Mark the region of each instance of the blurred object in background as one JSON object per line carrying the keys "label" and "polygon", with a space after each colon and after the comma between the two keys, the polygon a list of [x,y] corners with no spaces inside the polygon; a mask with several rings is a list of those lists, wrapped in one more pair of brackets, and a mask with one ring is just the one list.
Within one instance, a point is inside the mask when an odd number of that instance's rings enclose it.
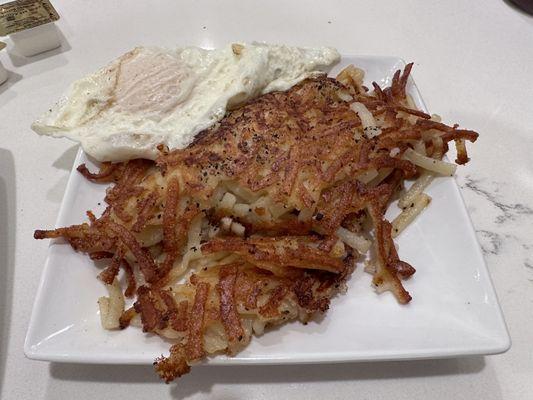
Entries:
{"label": "blurred object in background", "polygon": [[52,5],[49,0],[18,0],[0,5],[0,36],[9,36],[13,44],[13,50],[19,54],[28,57],[59,47],[61,43],[57,28],[53,22],[59,20],[59,15]]}
{"label": "blurred object in background", "polygon": [[512,3],[525,12],[531,15],[533,15],[533,0],[510,0],[511,4]]}
{"label": "blurred object in background", "polygon": [[[7,72],[0,61],[0,84],[1,84],[6,81],[8,76]],[[7,46],[6,45],[6,44],[2,42],[0,42],[0,51]]]}

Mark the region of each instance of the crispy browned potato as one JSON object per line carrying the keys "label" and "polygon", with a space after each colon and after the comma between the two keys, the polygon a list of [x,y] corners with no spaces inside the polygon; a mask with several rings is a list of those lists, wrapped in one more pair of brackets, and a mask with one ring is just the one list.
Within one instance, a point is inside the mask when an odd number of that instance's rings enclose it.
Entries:
{"label": "crispy browned potato", "polygon": [[[235,354],[249,342],[253,333],[262,334],[265,327],[296,319],[305,322],[329,308],[330,299],[341,290],[354,268],[354,260],[370,246],[370,229],[374,235],[375,258],[370,266],[378,292],[390,290],[401,304],[412,299],[401,283],[416,271],[399,258],[392,238],[429,203],[422,192],[435,174],[448,174],[455,167],[440,160],[453,139],[458,149],[457,164],[468,162],[465,140],[475,141],[478,133],[451,127],[416,109],[405,91],[412,63],[403,72],[397,71],[390,87],[383,89],[374,83],[372,94],[362,84],[362,71],[351,66],[340,74],[339,81],[325,76],[311,77],[287,91],[266,94],[233,111],[214,126],[200,133],[193,144],[185,149],[170,151],[162,147],[157,161],[137,160],[116,164],[104,163],[98,173],[92,173],[83,165],[77,169],[92,182],[113,182],[106,195],[107,209],[98,219],[88,211],[89,223],[49,231],[35,230],[35,239],[64,237],[74,248],[97,260],[109,259],[109,266],[98,276],[110,289],[110,298],[100,298],[106,327],[123,328],[138,321],[145,330],[174,341],[169,357],[159,357],[154,364],[157,372],[167,382],[188,372],[192,364],[213,353]],[[404,179],[420,177],[417,184],[399,201],[405,211],[392,225],[383,217],[395,194],[401,191]],[[136,296],[135,306],[117,315],[125,304],[116,291],[121,268],[127,279],[126,296]]]}

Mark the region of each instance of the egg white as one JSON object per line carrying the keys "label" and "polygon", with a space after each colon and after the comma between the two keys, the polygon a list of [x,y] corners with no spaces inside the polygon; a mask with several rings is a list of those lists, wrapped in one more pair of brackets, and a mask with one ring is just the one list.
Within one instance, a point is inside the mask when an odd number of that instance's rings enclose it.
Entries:
{"label": "egg white", "polygon": [[167,49],[152,47],[138,47],[115,60],[106,67],[73,83],[65,95],[43,115],[32,124],[32,129],[40,134],[67,138],[80,142],[86,152],[99,161],[122,161],[135,158],[155,159],[158,153],[157,146],[162,143],[171,148],[184,148],[192,142],[196,134],[223,118],[228,107],[234,107],[260,94],[278,90],[285,90],[314,73],[328,71],[340,58],[338,52],[330,48],[307,49],[287,46],[254,43],[228,45],[218,50],[206,50],[194,47]]}

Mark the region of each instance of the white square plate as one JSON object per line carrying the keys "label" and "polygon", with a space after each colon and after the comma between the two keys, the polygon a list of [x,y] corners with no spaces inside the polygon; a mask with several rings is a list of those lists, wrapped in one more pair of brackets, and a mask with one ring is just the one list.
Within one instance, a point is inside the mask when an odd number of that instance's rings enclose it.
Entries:
{"label": "white square plate", "polygon": [[[207,360],[208,364],[243,364],[300,363],[436,358],[478,354],[492,354],[506,351],[510,346],[510,338],[476,237],[454,178],[438,178],[427,191],[434,201],[397,240],[401,258],[414,265],[418,272],[404,284],[414,298],[409,305],[399,305],[390,293],[379,295],[371,289],[371,278],[359,265],[349,282],[348,292],[333,299],[331,308],[320,322],[312,322],[305,326],[299,323],[292,323],[253,339],[251,344],[234,358],[220,356]],[[149,364],[159,355],[167,353],[170,345],[158,337],[142,333],[140,329],[132,327],[122,331],[110,332],[101,328],[96,298],[106,294],[103,285],[96,280],[97,270],[87,256],[76,253],[63,242],[53,241],[50,246],[25,343],[25,353],[29,358],[41,360],[92,363]],[[90,162],[80,150],[70,177],[56,226],[64,226],[84,221],[86,210],[103,211],[103,206],[95,206],[103,200],[105,187],[85,180],[74,168],[82,162]],[[382,85],[389,84],[394,71],[406,65],[397,57],[345,57],[334,73],[351,63],[365,69],[367,84],[374,80]],[[408,89],[418,106],[425,110],[420,94],[411,80]]]}

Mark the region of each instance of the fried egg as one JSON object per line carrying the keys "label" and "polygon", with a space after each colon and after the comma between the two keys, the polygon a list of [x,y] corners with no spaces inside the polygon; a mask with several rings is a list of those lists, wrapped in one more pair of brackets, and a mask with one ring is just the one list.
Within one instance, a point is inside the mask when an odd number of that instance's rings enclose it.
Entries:
{"label": "fried egg", "polygon": [[162,143],[171,149],[187,147],[194,139],[195,135],[223,118],[228,108],[233,108],[256,96],[273,91],[286,90],[309,76],[321,72],[326,72],[341,59],[338,52],[331,48],[303,48],[257,43],[245,44],[230,44],[217,50],[209,50],[193,47],[170,49],[151,47],[138,47],[120,57],[102,69],[73,83],[64,96],[43,115],[32,124],[32,129],[40,134],[56,137],[66,137],[80,143],[85,152],[99,161],[121,161],[137,158],[155,159],[158,154],[157,146]]}

